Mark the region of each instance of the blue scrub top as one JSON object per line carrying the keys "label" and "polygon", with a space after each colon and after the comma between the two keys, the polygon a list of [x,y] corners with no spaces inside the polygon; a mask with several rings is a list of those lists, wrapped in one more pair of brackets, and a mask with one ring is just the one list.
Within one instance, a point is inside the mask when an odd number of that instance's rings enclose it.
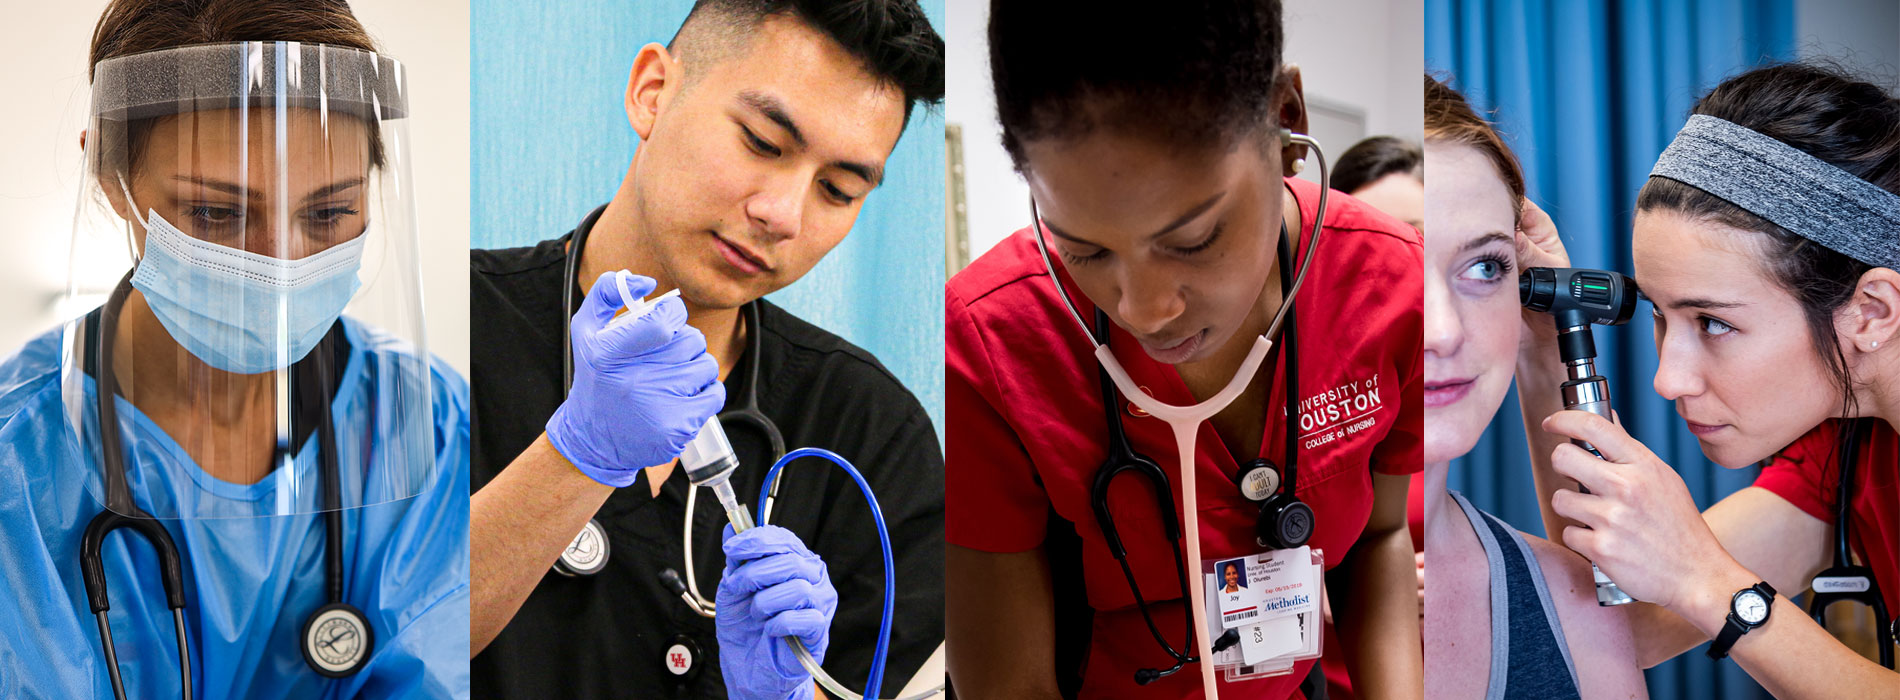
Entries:
{"label": "blue scrub top", "polygon": [[[468,696],[468,386],[455,371],[431,357],[435,467],[418,496],[344,511],[344,600],[364,612],[374,630],[374,651],[361,672],[335,680],[314,673],[302,659],[298,636],[306,617],[326,603],[324,553],[326,549],[322,514],[164,521],[184,558],[194,695],[203,698],[460,698]],[[79,565],[80,542],[87,524],[100,510],[97,472],[81,459],[61,400],[61,329],[34,339],[0,367],[0,588],[0,697],[110,698],[111,688],[97,625],[89,607]],[[121,530],[107,538],[102,554],[111,604],[108,614],[128,698],[181,697],[173,618],[167,607],[155,551],[133,531]],[[209,478],[148,418],[119,400],[134,492],[195,500]],[[381,397],[393,395],[376,369],[400,366],[401,343],[346,317],[350,356],[334,407],[341,443]],[[252,486],[216,485],[268,498],[277,473]],[[290,468],[313,471],[314,434]],[[350,483],[344,490],[368,489],[363,502],[379,501],[376,484]],[[346,462],[343,475],[365,473]]]}

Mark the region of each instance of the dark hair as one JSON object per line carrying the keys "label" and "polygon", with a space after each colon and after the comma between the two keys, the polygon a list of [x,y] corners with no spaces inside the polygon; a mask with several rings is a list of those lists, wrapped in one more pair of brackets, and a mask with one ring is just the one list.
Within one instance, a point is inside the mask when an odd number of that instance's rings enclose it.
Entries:
{"label": "dark hair", "polygon": [[1517,160],[1493,125],[1477,115],[1462,94],[1428,74],[1424,76],[1424,128],[1426,141],[1438,141],[1471,147],[1489,159],[1511,195],[1513,213],[1521,213],[1526,190],[1523,173]]}
{"label": "dark hair", "polygon": [[1351,147],[1333,164],[1332,187],[1338,191],[1350,193],[1392,174],[1408,175],[1423,180],[1423,152],[1420,146],[1407,140],[1391,136],[1374,136],[1362,140]]}
{"label": "dark hair", "polygon": [[1044,138],[1079,138],[1098,127],[1151,130],[1178,141],[1200,145],[1228,145],[1239,135],[1258,135],[1275,120],[1271,108],[1283,41],[1279,0],[1228,1],[1188,0],[1166,3],[992,0],[988,30],[991,70],[1003,142],[1018,169],[1024,168],[1023,143]]}
{"label": "dark hair", "polygon": [[[1722,119],[1777,140],[1893,193],[1900,194],[1900,104],[1875,85],[1857,80],[1836,68],[1808,64],[1781,64],[1752,70],[1724,81],[1697,102],[1690,112]],[[1843,395],[1843,415],[1854,414],[1854,384],[1834,326],[1836,313],[1850,301],[1862,275],[1873,267],[1802,237],[1707,192],[1671,179],[1651,176],[1638,194],[1636,212],[1662,209],[1741,230],[1761,233],[1763,267],[1782,287],[1792,293],[1803,308],[1811,340]]]}
{"label": "dark hair", "polygon": [[[743,46],[759,23],[772,16],[790,16],[824,34],[861,61],[872,74],[900,90],[905,100],[905,125],[916,103],[938,104],[944,95],[944,42],[916,0],[697,0],[668,49],[679,52],[701,51],[715,62],[735,47]],[[694,80],[689,69],[688,82]]]}
{"label": "dark hair", "polygon": [[[343,0],[112,0],[99,18],[92,37],[88,77],[103,60],[145,52],[201,44],[250,41],[324,44],[377,52],[374,42]],[[125,173],[139,157],[156,122],[163,116],[124,122],[98,122],[101,129],[123,128],[123,134],[92,134],[94,146],[102,150],[96,162]],[[369,131],[370,162],[375,166],[384,165],[384,151],[380,133],[373,126]]]}

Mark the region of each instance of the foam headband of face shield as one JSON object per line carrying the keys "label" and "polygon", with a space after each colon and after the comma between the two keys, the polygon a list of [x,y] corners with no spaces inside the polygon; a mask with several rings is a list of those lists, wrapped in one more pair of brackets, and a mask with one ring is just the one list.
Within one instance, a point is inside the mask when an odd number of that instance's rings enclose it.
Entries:
{"label": "foam headband of face shield", "polygon": [[407,116],[406,80],[402,63],[386,56],[347,47],[291,42],[239,42],[188,46],[116,57],[99,62],[93,70],[91,116],[106,121],[128,121],[201,110],[282,106],[323,109],[356,115],[374,122]]}

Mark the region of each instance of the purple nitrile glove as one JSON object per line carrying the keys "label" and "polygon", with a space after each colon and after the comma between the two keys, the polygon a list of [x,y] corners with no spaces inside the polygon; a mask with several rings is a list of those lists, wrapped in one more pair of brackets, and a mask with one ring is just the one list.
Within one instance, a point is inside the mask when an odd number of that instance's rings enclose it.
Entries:
{"label": "purple nitrile glove", "polygon": [[575,375],[568,396],[548,422],[545,431],[554,448],[584,474],[603,484],[620,488],[632,484],[643,468],[664,464],[676,458],[705,422],[725,405],[725,389],[718,379],[718,365],[707,353],[704,335],[687,324],[685,306],[676,298],[664,300],[637,319],[610,326],[616,311],[638,299],[623,299],[614,277],[625,274],[629,294],[643,296],[655,289],[654,279],[619,271],[604,274],[597,280],[569,325]]}
{"label": "purple nitrile glove", "polygon": [[737,700],[810,700],[813,696],[813,680],[782,637],[797,637],[819,662],[823,661],[828,644],[830,624],[838,606],[838,595],[828,576],[824,562],[787,529],[767,525],[733,536],[730,525],[725,530],[723,547],[728,560],[716,595],[716,622],[720,664],[730,698]]}

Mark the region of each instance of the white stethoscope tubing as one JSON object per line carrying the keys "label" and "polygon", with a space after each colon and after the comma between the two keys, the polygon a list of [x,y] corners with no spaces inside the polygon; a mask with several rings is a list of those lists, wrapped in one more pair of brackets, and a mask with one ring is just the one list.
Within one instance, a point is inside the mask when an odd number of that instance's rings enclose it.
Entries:
{"label": "white stethoscope tubing", "polygon": [[[1292,286],[1265,333],[1260,336],[1226,387],[1205,401],[1189,406],[1168,405],[1140,390],[1114,356],[1106,342],[1097,342],[1057,275],[1041,231],[1041,221],[1032,195],[1032,233],[1052,283],[1085,338],[1093,345],[1093,353],[1123,394],[1145,411],[1169,424],[1177,443],[1183,496],[1183,520],[1187,544],[1187,561],[1202,561],[1198,521],[1198,502],[1193,455],[1199,424],[1228,406],[1251,381],[1266,356],[1306,276],[1323,231],[1330,172],[1319,143],[1311,137],[1281,129],[1280,138],[1310,148],[1320,167],[1320,193],[1317,210],[1306,250]],[[1195,639],[1205,697],[1212,700],[1219,698],[1211,642],[1207,630],[1205,590],[1199,585],[1189,585],[1191,612],[1195,621]]]}

